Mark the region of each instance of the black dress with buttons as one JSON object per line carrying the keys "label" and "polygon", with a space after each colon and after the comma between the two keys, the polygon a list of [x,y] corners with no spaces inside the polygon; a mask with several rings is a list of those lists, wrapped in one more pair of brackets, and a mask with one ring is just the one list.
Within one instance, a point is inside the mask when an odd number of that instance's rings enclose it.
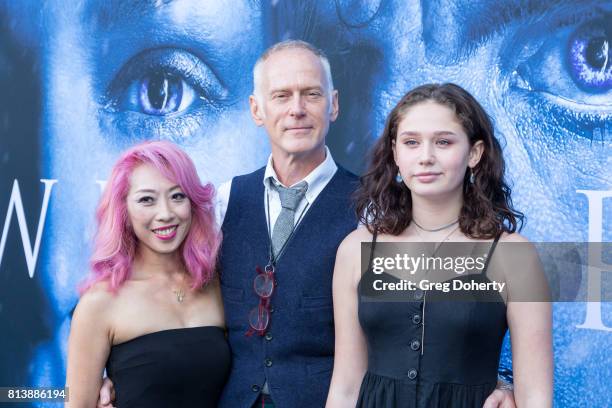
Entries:
{"label": "black dress with buttons", "polygon": [[[368,368],[361,385],[357,407],[379,408],[384,407],[482,407],[486,399],[495,388],[501,347],[507,328],[505,304],[497,292],[492,296],[498,296],[497,302],[429,300],[431,296],[428,292],[424,311],[423,292],[419,290],[410,293],[411,301],[384,301],[368,298],[362,289],[381,276],[372,274],[371,267],[363,276],[359,285],[358,316],[367,342],[368,354]],[[488,282],[485,265],[483,272],[469,278]],[[489,260],[497,242],[497,238],[490,247]],[[372,253],[376,242],[376,233],[372,243]],[[423,312],[425,312],[425,331],[423,327]]]}

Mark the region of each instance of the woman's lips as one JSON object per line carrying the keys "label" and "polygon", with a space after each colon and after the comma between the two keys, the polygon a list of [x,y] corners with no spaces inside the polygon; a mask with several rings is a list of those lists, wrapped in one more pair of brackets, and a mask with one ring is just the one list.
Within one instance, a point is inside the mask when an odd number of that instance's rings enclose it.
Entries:
{"label": "woman's lips", "polygon": [[174,238],[176,236],[178,225],[173,225],[171,226],[164,227],[153,229],[152,231],[155,235],[158,238],[162,240],[170,240]]}
{"label": "woman's lips", "polygon": [[423,173],[418,173],[413,176],[420,182],[423,183],[430,183],[435,181],[442,174],[440,173],[429,172],[425,172]]}

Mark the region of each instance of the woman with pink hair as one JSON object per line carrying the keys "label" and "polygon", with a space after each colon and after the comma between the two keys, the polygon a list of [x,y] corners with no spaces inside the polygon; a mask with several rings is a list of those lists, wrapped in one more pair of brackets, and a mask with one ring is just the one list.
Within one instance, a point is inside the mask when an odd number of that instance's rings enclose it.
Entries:
{"label": "woman with pink hair", "polygon": [[192,160],[171,142],[155,141],[140,144],[126,151],[114,166],[97,210],[97,228],[91,261],[91,274],[81,288],[82,295],[74,313],[70,335],[67,374],[70,407],[95,407],[105,368],[114,385],[116,406],[145,407],[212,407],[216,405],[229,371],[230,353],[224,334],[224,315],[215,266],[221,236],[215,222],[213,205],[214,189],[211,184],[202,185]]}

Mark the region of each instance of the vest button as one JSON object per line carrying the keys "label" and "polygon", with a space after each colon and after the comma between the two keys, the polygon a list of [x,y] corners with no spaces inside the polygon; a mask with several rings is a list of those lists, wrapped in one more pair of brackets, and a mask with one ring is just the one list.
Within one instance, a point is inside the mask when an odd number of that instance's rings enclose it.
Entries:
{"label": "vest button", "polygon": [[415,351],[419,350],[421,344],[420,343],[418,340],[413,340],[410,345],[411,349]]}
{"label": "vest button", "polygon": [[273,337],[271,333],[267,332],[265,335],[265,340],[270,341],[274,338]]}
{"label": "vest button", "polygon": [[408,378],[412,380],[413,380],[417,377],[418,373],[416,369],[410,369],[408,373]]}
{"label": "vest button", "polygon": [[260,391],[260,387],[258,385],[254,384],[253,386],[252,384],[251,390],[254,392],[258,393]]}
{"label": "vest button", "polygon": [[423,298],[424,294],[423,290],[419,289],[416,289],[414,292],[414,298],[417,300],[421,300]]}
{"label": "vest button", "polygon": [[275,310],[274,307],[270,306],[269,311],[269,313],[274,313]]}
{"label": "vest button", "polygon": [[271,367],[273,364],[272,359],[268,358],[267,357],[264,361],[265,366],[267,367]]}
{"label": "vest button", "polygon": [[420,324],[422,319],[420,314],[414,314],[412,318],[412,322],[417,325]]}

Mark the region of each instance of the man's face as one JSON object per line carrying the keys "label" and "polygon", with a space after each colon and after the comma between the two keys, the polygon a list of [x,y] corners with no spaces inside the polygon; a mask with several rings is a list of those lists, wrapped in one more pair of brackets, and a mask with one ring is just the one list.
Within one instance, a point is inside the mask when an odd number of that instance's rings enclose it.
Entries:
{"label": "man's face", "polygon": [[330,122],[335,120],[338,113],[337,92],[331,90],[326,78],[323,66],[319,58],[310,51],[301,49],[286,49],[274,53],[263,63],[260,83],[255,95],[250,98],[252,115],[257,125],[265,127],[268,134],[273,152],[286,155],[308,156],[323,149]]}
{"label": "man's face", "polygon": [[[9,92],[11,103],[2,103],[1,117],[21,128],[2,134],[2,138],[21,138],[40,141],[40,178],[57,179],[50,200],[35,278],[44,288],[50,299],[50,320],[57,335],[58,347],[64,343],[69,313],[76,300],[76,285],[87,273],[89,248],[95,223],[93,213],[109,171],[121,151],[144,139],[164,139],[176,142],[192,156],[202,180],[219,184],[235,175],[251,171],[263,164],[269,152],[268,144],[252,124],[248,108],[248,97],[252,88],[249,72],[263,48],[262,13],[257,4],[249,0],[203,2],[199,0],[151,1],[125,0],[41,1],[0,2],[0,85]],[[52,361],[46,375],[63,375],[63,357],[53,361],[47,354],[39,362]],[[39,202],[27,202],[36,212],[41,207]],[[38,192],[40,183],[28,186]]]}

